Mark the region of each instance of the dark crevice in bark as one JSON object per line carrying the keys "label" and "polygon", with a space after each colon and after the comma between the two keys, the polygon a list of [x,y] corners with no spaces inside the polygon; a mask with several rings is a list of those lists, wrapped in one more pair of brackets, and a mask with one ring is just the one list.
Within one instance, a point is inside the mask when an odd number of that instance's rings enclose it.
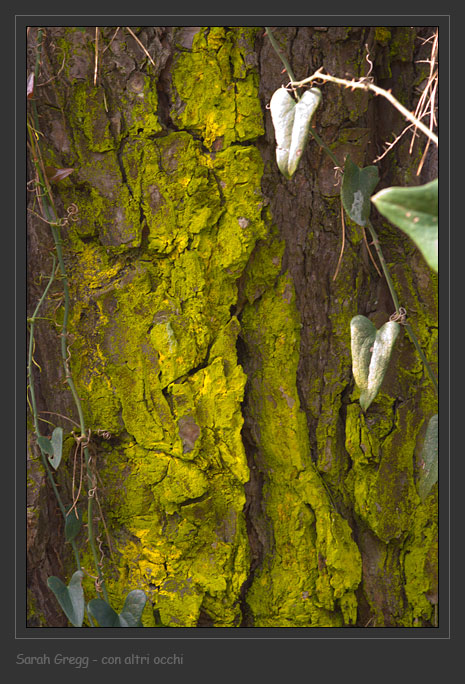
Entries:
{"label": "dark crevice in bark", "polygon": [[253,615],[247,603],[247,593],[254,579],[255,574],[258,568],[262,565],[264,554],[264,545],[260,538],[260,535],[255,522],[257,515],[261,515],[261,508],[263,481],[263,477],[255,464],[255,450],[246,436],[247,429],[243,430],[243,442],[247,457],[248,464],[250,471],[250,478],[244,487],[246,502],[244,509],[249,545],[251,559],[248,577],[241,587],[240,596],[240,601],[242,617],[241,627],[253,627]]}
{"label": "dark crevice in bark", "polygon": [[201,608],[197,622],[197,627],[214,627],[214,622],[213,620],[203,608]]}
{"label": "dark crevice in bark", "polygon": [[[256,571],[262,564],[264,553],[264,544],[256,521],[262,517],[262,499],[263,477],[256,463],[256,449],[250,427],[251,419],[247,412],[248,400],[248,382],[247,380],[242,407],[242,412],[244,420],[242,431],[242,440],[250,473],[250,478],[244,486],[246,501],[243,509],[249,543],[250,556],[251,560],[248,576],[241,588],[240,595],[240,602],[242,617],[240,627],[253,627],[253,616],[247,603],[247,593],[253,581]],[[236,342],[238,363],[246,370],[249,353],[243,338],[239,335]]]}

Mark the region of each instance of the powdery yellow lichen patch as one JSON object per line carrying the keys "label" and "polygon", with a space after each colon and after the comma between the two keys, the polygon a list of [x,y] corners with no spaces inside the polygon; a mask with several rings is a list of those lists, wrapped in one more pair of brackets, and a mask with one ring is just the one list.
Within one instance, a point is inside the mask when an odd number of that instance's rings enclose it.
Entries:
{"label": "powdery yellow lichen patch", "polygon": [[259,361],[249,379],[250,386],[248,407],[257,423],[257,459],[264,478],[263,493],[266,515],[273,532],[271,545],[261,567],[256,573],[246,599],[254,615],[254,626],[338,626],[355,623],[357,613],[355,591],[361,582],[361,558],[348,524],[334,508],[323,484],[311,461],[306,421],[300,407],[296,384],[300,325],[292,283],[289,277],[279,277],[274,288],[269,290],[254,304],[246,306],[243,316],[244,338],[251,352]]}
{"label": "powdery yellow lichen patch", "polygon": [[173,81],[177,92],[184,105],[172,114],[178,126],[198,132],[202,136],[204,144],[210,149],[218,139],[226,147],[236,141],[252,140],[263,134],[263,115],[258,98],[258,80],[256,72],[248,70],[244,63],[244,57],[249,53],[253,31],[245,29],[232,29],[219,36],[214,27],[200,32],[195,36],[191,51],[179,53],[173,69]]}

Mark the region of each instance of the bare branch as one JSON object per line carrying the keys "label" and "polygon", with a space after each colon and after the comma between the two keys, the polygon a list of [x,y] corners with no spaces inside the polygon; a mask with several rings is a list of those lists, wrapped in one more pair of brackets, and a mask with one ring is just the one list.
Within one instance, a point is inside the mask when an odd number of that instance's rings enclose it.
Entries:
{"label": "bare branch", "polygon": [[369,90],[387,99],[406,119],[410,121],[426,135],[431,140],[438,146],[438,136],[429,128],[424,124],[411,112],[407,109],[393,96],[391,91],[385,90],[364,79],[350,81],[329,75],[323,73],[321,67],[311,76],[301,81],[296,82],[292,82],[292,86],[298,88],[310,84],[316,80],[327,82],[332,82],[353,89],[358,89]]}

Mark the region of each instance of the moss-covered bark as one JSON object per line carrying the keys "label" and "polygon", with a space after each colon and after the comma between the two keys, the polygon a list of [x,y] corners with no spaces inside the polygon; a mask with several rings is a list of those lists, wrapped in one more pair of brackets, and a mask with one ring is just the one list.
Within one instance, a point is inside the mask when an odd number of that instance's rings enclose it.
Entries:
{"label": "moss-covered bark", "polygon": [[[280,177],[274,161],[273,131],[265,105],[283,81],[281,64],[258,28],[133,28],[154,60],[154,66],[128,31],[102,28],[97,82],[94,86],[94,29],[49,28],[44,48],[43,81],[64,66],[60,75],[41,91],[38,102],[48,164],[76,169],[55,191],[62,210],[74,202],[80,211],[62,234],[72,297],[69,345],[71,364],[89,429],[101,508],[99,528],[105,578],[112,604],[118,610],[130,589],[143,588],[149,599],[143,625],[155,627],[158,614],[165,626],[404,626],[433,624],[436,602],[436,490],[422,504],[416,492],[417,460],[427,420],[437,409],[423,369],[407,336],[403,337],[379,397],[364,416],[350,373],[350,318],[362,312],[379,325],[392,314],[383,283],[365,257],[361,232],[349,224],[348,243],[338,278],[333,281],[340,241],[339,202],[334,170],[315,143],[311,143],[292,182]],[[392,27],[279,29],[276,33],[300,78],[322,65],[335,74],[362,74],[367,40],[381,78],[389,78],[396,95],[411,105],[417,32]],[[373,150],[402,124],[364,94],[327,87],[318,120],[319,131],[342,163],[346,154],[361,164],[372,163]],[[434,362],[436,339],[435,280],[418,254],[397,231],[379,222],[378,228],[402,302],[429,358]],[[61,624],[45,605],[44,577],[38,572],[37,549],[43,550],[54,573],[66,578],[72,573],[72,560],[60,539],[48,540],[43,502],[50,495],[36,468],[37,449],[32,438],[29,513],[34,534],[30,544],[31,626]],[[41,408],[75,418],[71,400],[63,388],[54,326],[40,324],[35,355],[43,370],[37,375]],[[37,301],[39,273],[47,271],[47,228],[32,218],[30,229],[30,307]],[[384,184],[419,182],[412,174],[419,150],[409,157],[402,142],[382,168]],[[71,437],[58,477],[68,497],[75,449]],[[81,532],[84,569],[92,574],[91,559]],[[50,416],[69,433],[69,422]],[[50,543],[63,563],[56,566]],[[92,581],[86,578],[86,589],[92,598]]]}

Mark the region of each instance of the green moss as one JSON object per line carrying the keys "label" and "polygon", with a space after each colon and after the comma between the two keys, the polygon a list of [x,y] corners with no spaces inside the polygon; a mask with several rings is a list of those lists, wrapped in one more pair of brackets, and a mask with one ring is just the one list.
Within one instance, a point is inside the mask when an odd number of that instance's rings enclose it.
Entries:
{"label": "green moss", "polygon": [[103,87],[97,88],[90,85],[86,82],[80,82],[75,84],[71,91],[70,100],[68,104],[73,130],[78,134],[78,140],[90,150],[94,152],[103,152],[115,149],[116,144],[110,130],[110,122],[106,113]]}
{"label": "green moss", "polygon": [[186,133],[173,133],[152,144],[137,140],[131,142],[124,148],[123,161],[135,201],[141,204],[149,231],[149,249],[159,252],[169,252],[176,248],[183,251],[191,237],[212,226],[216,223],[221,212],[220,194],[213,174],[209,169],[210,159],[201,152],[200,145]]}
{"label": "green moss", "polygon": [[126,251],[140,244],[142,229],[140,222],[140,209],[129,187],[123,181],[117,155],[114,150],[103,153],[89,153],[77,148],[80,159],[74,162],[76,168],[75,175],[75,184],[61,189],[61,194],[66,205],[73,203],[77,204],[78,212],[66,231],[75,250],[83,250],[82,241],[89,237],[99,236],[100,242],[115,253]]}
{"label": "green moss", "polygon": [[158,97],[155,83],[151,79],[140,72],[135,72],[129,80],[126,91],[127,95],[122,101],[124,115],[124,132],[132,136],[136,135],[146,137],[153,135],[161,131],[162,127],[158,119]]}
{"label": "green moss", "polygon": [[396,27],[392,38],[389,43],[390,51],[390,56],[392,60],[398,59],[402,61],[412,61],[415,43],[416,33],[411,27],[405,26]]}
{"label": "green moss", "polygon": [[200,31],[194,38],[192,51],[179,53],[173,68],[173,82],[182,104],[178,104],[172,115],[178,126],[196,132],[202,136],[204,144],[211,149],[216,140],[222,139],[223,148],[236,141],[252,140],[263,134],[263,116],[258,97],[258,77],[256,72],[249,72],[244,59],[250,52],[248,44],[252,35],[252,30],[233,29],[228,31],[223,27],[213,27],[206,31]]}
{"label": "green moss", "polygon": [[250,304],[260,297],[276,279],[280,272],[281,268],[282,257],[284,252],[285,244],[279,237],[275,227],[271,225],[269,234],[266,240],[257,242],[256,246],[247,264],[245,273],[244,294]]}
{"label": "green moss", "polygon": [[27,588],[27,597],[26,601],[27,609],[27,615],[26,617],[28,626],[35,627],[48,627],[45,618],[42,613],[38,610],[37,606],[37,602],[30,588]]}
{"label": "green moss", "polygon": [[380,43],[386,45],[391,39],[391,27],[383,27],[379,26],[375,28],[375,40]]}
{"label": "green moss", "polygon": [[257,463],[264,476],[263,494],[266,515],[273,530],[273,547],[266,553],[262,567],[256,573],[246,599],[253,613],[255,626],[338,626],[354,622],[356,615],[356,600],[353,594],[361,579],[360,557],[347,523],[333,509],[325,489],[311,461],[306,421],[300,407],[296,384],[300,344],[300,322],[295,305],[295,297],[291,280],[285,276],[278,279],[274,288],[267,291],[254,304],[245,306],[243,316],[243,334],[250,353],[259,362],[249,377],[248,409],[257,425]]}
{"label": "green moss", "polygon": [[431,621],[433,618],[434,608],[438,600],[438,554],[437,497],[437,487],[428,498],[418,507],[409,536],[404,548],[403,564],[405,576],[405,593],[412,608],[413,618],[419,620]]}
{"label": "green moss", "polygon": [[[114,152],[97,153],[82,145],[81,178],[94,188],[99,243],[81,239],[97,233],[75,229],[70,234],[73,250],[69,252],[71,297],[77,301],[69,326],[74,337],[73,368],[89,427],[109,430],[120,446],[107,451],[99,472],[105,487],[105,515],[109,527],[117,572],[106,562],[106,579],[111,600],[119,606],[130,589],[143,587],[167,626],[195,626],[201,610],[206,611],[217,626],[232,626],[240,623],[240,591],[249,571],[248,537],[242,510],[245,504],[244,483],[250,478],[241,435],[243,421],[241,409],[246,376],[237,362],[236,341],[241,325],[229,312],[237,297],[237,282],[258,240],[266,236],[268,228],[263,221],[260,183],[263,165],[256,148],[236,144],[210,155],[185,131],[152,140],[129,137],[122,153],[128,205],[142,210],[147,228],[147,244],[135,263],[130,257],[129,247],[139,244],[135,239],[123,245],[103,214],[112,188],[122,181]],[[257,95],[244,77],[240,100]],[[138,237],[143,228],[133,215],[133,229]],[[218,59],[222,64],[233,48],[233,41]],[[155,624],[149,609],[143,620],[147,626]],[[143,126],[143,115],[130,126]],[[101,187],[103,166],[106,185]]]}

